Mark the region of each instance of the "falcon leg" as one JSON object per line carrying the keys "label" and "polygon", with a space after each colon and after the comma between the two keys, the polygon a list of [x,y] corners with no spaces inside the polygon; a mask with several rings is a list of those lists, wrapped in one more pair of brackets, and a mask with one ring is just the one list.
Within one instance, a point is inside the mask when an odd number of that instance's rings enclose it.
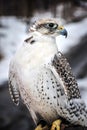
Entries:
{"label": "falcon leg", "polygon": [[58,120],[57,120],[53,122],[50,130],[60,130],[60,126],[62,121],[60,119]]}

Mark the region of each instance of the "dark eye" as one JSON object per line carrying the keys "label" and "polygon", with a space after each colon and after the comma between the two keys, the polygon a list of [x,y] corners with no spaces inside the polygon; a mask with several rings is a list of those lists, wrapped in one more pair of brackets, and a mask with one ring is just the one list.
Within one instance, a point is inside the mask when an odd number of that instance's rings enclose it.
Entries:
{"label": "dark eye", "polygon": [[44,25],[46,26],[44,27],[51,29],[57,29],[58,25],[54,23],[48,23]]}
{"label": "dark eye", "polygon": [[49,23],[49,27],[54,27],[55,24],[53,23]]}

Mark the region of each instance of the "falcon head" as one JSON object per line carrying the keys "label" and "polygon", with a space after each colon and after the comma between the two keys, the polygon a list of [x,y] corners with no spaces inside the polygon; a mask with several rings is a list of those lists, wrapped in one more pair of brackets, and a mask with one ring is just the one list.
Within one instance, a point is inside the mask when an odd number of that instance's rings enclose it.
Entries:
{"label": "falcon head", "polygon": [[67,33],[66,29],[62,26],[61,26],[57,23],[58,22],[53,19],[42,19],[36,22],[35,23],[30,29],[31,32],[34,32],[35,31],[40,33],[44,35],[47,35],[55,37],[59,35],[63,35],[63,36],[67,37]]}

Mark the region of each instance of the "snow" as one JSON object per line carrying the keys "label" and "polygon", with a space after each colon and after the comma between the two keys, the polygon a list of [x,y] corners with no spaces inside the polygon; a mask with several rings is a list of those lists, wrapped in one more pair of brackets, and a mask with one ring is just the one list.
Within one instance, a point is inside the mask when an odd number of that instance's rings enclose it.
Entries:
{"label": "snow", "polygon": [[0,23],[3,23],[1,24],[5,27],[4,28],[0,28],[0,34],[4,34],[4,37],[0,37],[0,48],[1,52],[4,57],[4,59],[0,61],[0,84],[1,84],[8,79],[8,75],[9,63],[11,59],[11,58],[14,54],[17,49],[21,44],[26,36],[26,24],[24,23],[20,20],[15,17],[0,17]]}
{"label": "snow", "polygon": [[[8,79],[9,63],[12,57],[16,51],[20,46],[23,42],[26,37],[27,37],[27,32],[26,34],[27,27],[26,23],[19,19],[15,17],[0,17],[0,23],[2,23],[4,27],[5,28],[0,28],[0,34],[4,34],[4,37],[0,37],[0,49],[2,52],[4,56],[3,60],[0,61],[0,84],[1,84]],[[75,23],[71,23],[64,25],[64,26],[68,32],[68,36],[69,37],[65,38],[61,36],[57,37],[57,43],[59,50],[63,52],[64,53],[68,51],[72,46],[74,46],[79,43],[80,40],[82,36],[84,36],[87,32],[87,18],[85,18],[85,19],[79,22]],[[87,78],[84,79],[80,80],[78,80],[79,87],[80,85],[82,90],[83,87],[82,95],[83,98],[87,105],[87,96],[86,91],[83,90],[87,90]],[[34,22],[38,14],[35,14],[35,17],[30,20]],[[39,17],[36,19],[41,18],[39,14]],[[49,14],[50,13],[46,14],[48,16]],[[42,17],[43,19],[43,15],[41,15]],[[84,95],[83,93],[84,92]]]}

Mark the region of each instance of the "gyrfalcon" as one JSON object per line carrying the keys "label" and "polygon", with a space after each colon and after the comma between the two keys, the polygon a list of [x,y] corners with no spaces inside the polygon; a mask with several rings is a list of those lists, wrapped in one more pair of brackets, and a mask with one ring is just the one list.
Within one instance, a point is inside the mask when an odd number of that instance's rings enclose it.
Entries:
{"label": "gyrfalcon", "polygon": [[[63,54],[59,51],[56,42],[56,37],[60,35],[63,35],[67,37],[67,32],[65,28],[63,26],[59,25],[57,21],[53,19],[41,19],[33,24],[30,28],[29,35],[27,39],[26,39],[21,47],[16,53],[11,61],[9,69],[9,88],[12,99],[14,103],[18,105],[19,103],[19,96],[21,96],[22,100],[29,110],[33,119],[36,124],[41,122],[39,121],[44,121],[46,122],[48,127],[52,124],[51,128],[49,129],[54,130],[56,129],[59,130],[60,128],[61,121],[65,120],[69,123],[73,125],[76,125],[87,126],[87,113],[86,106],[84,102],[81,97],[79,89],[75,78],[72,73],[71,68],[67,60]],[[43,125],[39,124],[36,129],[41,130]]]}

